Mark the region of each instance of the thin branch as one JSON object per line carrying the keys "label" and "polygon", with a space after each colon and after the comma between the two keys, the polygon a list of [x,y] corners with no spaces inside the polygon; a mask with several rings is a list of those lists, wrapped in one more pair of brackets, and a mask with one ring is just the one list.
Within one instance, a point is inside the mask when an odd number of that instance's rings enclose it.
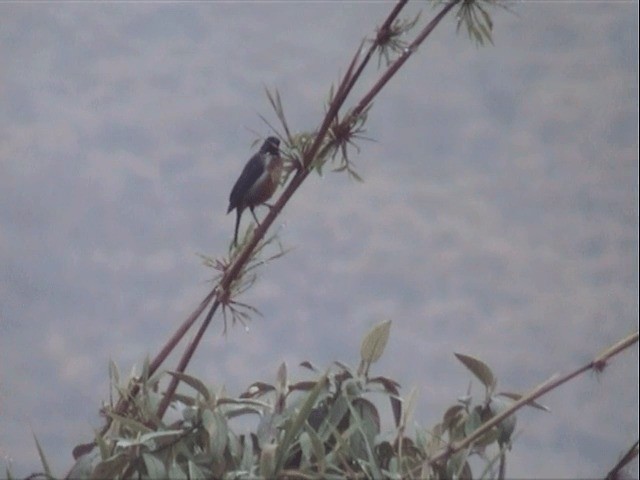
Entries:
{"label": "thin branch", "polygon": [[639,441],[637,440],[623,456],[620,460],[609,472],[606,476],[604,480],[616,480],[620,478],[620,474],[625,467],[635,458],[639,455]]}
{"label": "thin branch", "polygon": [[[366,67],[378,45],[377,40],[372,45],[360,64],[355,68],[361,48],[359,48],[341,82],[339,86],[312,145],[305,153],[302,163],[303,167],[297,173],[263,220],[258,226],[249,240],[224,274],[218,285],[210,295],[214,295],[216,288],[221,295],[225,294],[251,257],[254,250],[281,211],[312,170],[308,168],[316,157],[331,125],[337,117],[340,109],[344,104],[348,95]],[[390,67],[366,96],[362,99],[355,110],[360,114],[405,62],[409,55],[403,55],[395,64]],[[442,19],[460,0],[455,0],[445,6],[439,14],[427,26],[410,46],[410,51],[414,51],[417,47],[431,32]],[[181,363],[186,367],[202,336],[203,330],[207,328],[218,304],[214,303],[207,314],[207,318],[198,333],[181,359]],[[379,31],[390,29],[392,24],[409,0],[400,0],[385,20]],[[178,380],[172,380],[161,405],[166,409],[165,403],[169,401],[164,399],[172,397],[178,384]]]}
{"label": "thin branch", "polygon": [[[185,371],[198,345],[220,304],[220,300],[216,300],[213,304],[196,335],[189,344],[182,356],[176,368],[177,372],[182,373]],[[171,401],[179,383],[178,376],[172,376],[171,380],[165,394],[162,399],[158,408],[157,414],[158,418],[162,418]]]}
{"label": "thin branch", "polygon": [[[297,173],[264,219],[258,226],[249,240],[225,272],[219,283],[205,298],[198,307],[183,323],[151,363],[149,371],[153,374],[216,296],[225,294],[251,257],[254,250],[283,208],[312,170],[308,168],[317,157],[329,129],[337,117],[349,94],[379,45],[378,36],[356,68],[357,60],[360,55],[362,46],[358,50],[342,80],[311,146],[302,160],[303,167]],[[409,55],[404,53],[385,73],[358,105],[352,114],[360,114],[406,61]],[[203,324],[183,355],[177,370],[184,371],[219,305],[217,300],[211,307]],[[439,22],[460,0],[454,0],[443,9],[429,24],[409,47],[409,52],[413,52],[417,46],[427,37]],[[394,7],[377,32],[387,32],[395,20],[409,0],[400,0]],[[164,413],[179,383],[174,377],[170,383],[158,412]],[[128,398],[121,398],[118,404],[118,410],[127,408]],[[131,392],[131,396],[136,396],[137,390],[135,386]]]}
{"label": "thin branch", "polygon": [[[175,348],[215,296],[216,291],[214,288],[202,301],[198,306],[180,326],[150,363],[149,366],[149,378],[153,375],[164,361]],[[121,414],[128,408],[129,400],[137,395],[140,387],[136,382],[132,387],[129,395],[120,397],[114,409],[115,413]],[[111,425],[112,420],[109,416],[107,421],[100,431],[103,436]]]}
{"label": "thin branch", "polygon": [[213,299],[217,290],[213,289],[183,323],[156,356],[150,364],[149,369],[149,376],[153,375],[160,366],[191,327]]}
{"label": "thin branch", "polygon": [[[355,60],[360,52],[359,48],[354,58],[337,91],[333,101],[322,123],[314,142],[302,161],[305,169],[299,176],[303,177],[298,184],[301,183],[308,174],[308,167],[316,156],[327,132],[331,124],[337,116],[339,110],[353,87],[371,58],[373,52],[378,46],[377,42],[374,42],[358,68],[355,75],[350,76]],[[408,2],[408,0],[400,0],[396,5],[379,30],[385,30],[390,28],[393,22]]]}
{"label": "thin branch", "polygon": [[449,3],[435,16],[410,45],[406,48],[401,56],[389,67],[378,81],[362,99],[351,113],[352,118],[356,118],[373,100],[380,91],[397,72],[409,58],[418,48],[431,33],[448,12],[462,0],[454,0]]}
{"label": "thin branch", "polygon": [[483,424],[470,435],[463,440],[452,444],[439,454],[435,456],[428,461],[429,465],[433,465],[466,448],[485,434],[493,427],[498,424],[524,406],[528,403],[536,399],[585,372],[590,370],[601,371],[608,360],[621,352],[630,346],[638,342],[639,335],[638,331],[636,331],[605,350],[602,354],[598,355],[595,359],[581,367],[561,377],[552,377],[535,388],[529,393],[525,395],[508,408]]}

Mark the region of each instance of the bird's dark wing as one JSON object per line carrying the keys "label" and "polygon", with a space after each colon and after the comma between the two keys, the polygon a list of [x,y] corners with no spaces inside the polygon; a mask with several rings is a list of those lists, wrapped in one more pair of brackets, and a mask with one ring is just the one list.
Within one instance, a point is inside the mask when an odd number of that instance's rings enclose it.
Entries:
{"label": "bird's dark wing", "polygon": [[231,192],[229,199],[229,205],[228,212],[240,206],[244,198],[249,190],[263,173],[264,171],[264,166],[260,153],[256,153],[246,164],[240,176],[236,182]]}

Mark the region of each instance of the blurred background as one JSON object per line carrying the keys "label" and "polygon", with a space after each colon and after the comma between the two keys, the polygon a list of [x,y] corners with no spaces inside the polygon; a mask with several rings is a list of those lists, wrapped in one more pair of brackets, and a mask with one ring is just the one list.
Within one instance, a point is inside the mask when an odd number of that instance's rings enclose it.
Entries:
{"label": "blurred background", "polygon": [[[493,368],[501,389],[524,392],[553,374],[572,370],[638,327],[638,27],[637,2],[521,2],[493,12],[495,46],[476,47],[449,16],[376,99],[366,128],[370,141],[351,155],[363,184],[335,172],[312,176],[284,210],[274,230],[290,254],[261,268],[258,284],[240,298],[262,311],[246,331],[236,327],[224,338],[219,318],[210,329],[188,371],[236,396],[253,381],[273,381],[278,364],[286,360],[293,379],[306,376],[296,365],[305,359],[324,367],[335,359],[357,366],[361,338],[376,322],[393,319],[391,338],[384,357],[371,371],[400,381],[403,393],[419,388],[416,426],[431,427],[458,396],[465,395],[471,375],[452,355],[457,351],[481,358]],[[32,436],[35,432],[56,474],[63,475],[72,463],[71,450],[76,444],[91,441],[101,403],[109,399],[108,363],[111,358],[125,374],[157,351],[209,290],[212,274],[196,255],[225,256],[233,234],[234,215],[225,216],[230,189],[253,150],[252,142],[271,133],[258,114],[276,122],[263,88],[278,88],[294,131],[314,130],[319,124],[330,85],[344,72],[362,38],[372,36],[393,5],[385,2],[154,3],[0,3],[0,423],[0,456],[18,477],[42,470]],[[528,409],[519,414],[517,439],[507,463],[509,477],[594,478],[605,474],[638,437],[638,345],[616,358],[601,375],[585,375],[541,399],[552,413]],[[423,9],[423,23],[436,12],[423,3],[409,6],[406,18]],[[356,95],[372,84],[377,73],[374,61]],[[483,395],[477,382],[471,394]]]}

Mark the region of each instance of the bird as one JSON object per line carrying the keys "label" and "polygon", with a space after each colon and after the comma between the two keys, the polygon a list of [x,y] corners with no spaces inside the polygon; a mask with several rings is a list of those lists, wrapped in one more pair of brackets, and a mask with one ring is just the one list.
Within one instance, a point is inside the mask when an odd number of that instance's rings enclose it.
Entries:
{"label": "bird", "polygon": [[235,209],[237,214],[236,219],[234,238],[234,245],[237,245],[238,231],[242,213],[248,206],[257,224],[259,222],[253,210],[257,205],[264,204],[271,208],[271,206],[265,203],[274,193],[280,181],[283,167],[283,162],[279,150],[280,140],[272,136],[266,139],[257,153],[250,158],[234,185],[229,198],[228,214]]}

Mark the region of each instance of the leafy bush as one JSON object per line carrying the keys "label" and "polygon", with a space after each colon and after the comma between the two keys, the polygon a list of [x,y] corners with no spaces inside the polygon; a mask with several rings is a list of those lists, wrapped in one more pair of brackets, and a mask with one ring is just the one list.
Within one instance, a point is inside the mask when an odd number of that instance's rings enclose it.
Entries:
{"label": "leafy bush", "polygon": [[[403,400],[398,382],[386,377],[369,375],[370,366],[380,358],[387,342],[391,321],[376,325],[363,339],[358,369],[337,362],[322,372],[306,360],[300,365],[313,375],[312,379],[291,382],[285,363],[278,370],[275,383],[255,382],[237,398],[227,398],[224,393],[208,387],[198,378],[186,374],[166,373],[149,377],[146,372],[121,384],[116,366],[111,367],[112,386],[117,400],[129,394],[128,411],[117,414],[113,403],[102,410],[112,423],[104,434],[97,433],[94,448],[79,457],[69,476],[75,478],[276,478],[473,478],[469,458],[474,455],[483,460],[482,477],[503,476],[505,452],[509,448],[516,421],[513,415],[487,431],[464,449],[455,452],[450,446],[470,435],[486,421],[506,408],[508,400],[493,393],[496,383],[493,373],[485,364],[469,356],[457,355],[485,387],[486,397],[477,405],[468,394],[446,410],[441,421],[431,429],[409,428],[416,399],[415,389]],[[188,388],[188,393],[174,393],[170,403],[179,416],[171,425],[161,421],[155,414],[161,397],[158,386],[162,375],[176,375]],[[253,431],[240,434],[233,430],[237,419],[253,416],[259,420]],[[135,397],[130,396],[132,382],[139,385]],[[383,427],[381,419],[386,415],[393,423]],[[498,458],[502,467],[495,467]]]}

